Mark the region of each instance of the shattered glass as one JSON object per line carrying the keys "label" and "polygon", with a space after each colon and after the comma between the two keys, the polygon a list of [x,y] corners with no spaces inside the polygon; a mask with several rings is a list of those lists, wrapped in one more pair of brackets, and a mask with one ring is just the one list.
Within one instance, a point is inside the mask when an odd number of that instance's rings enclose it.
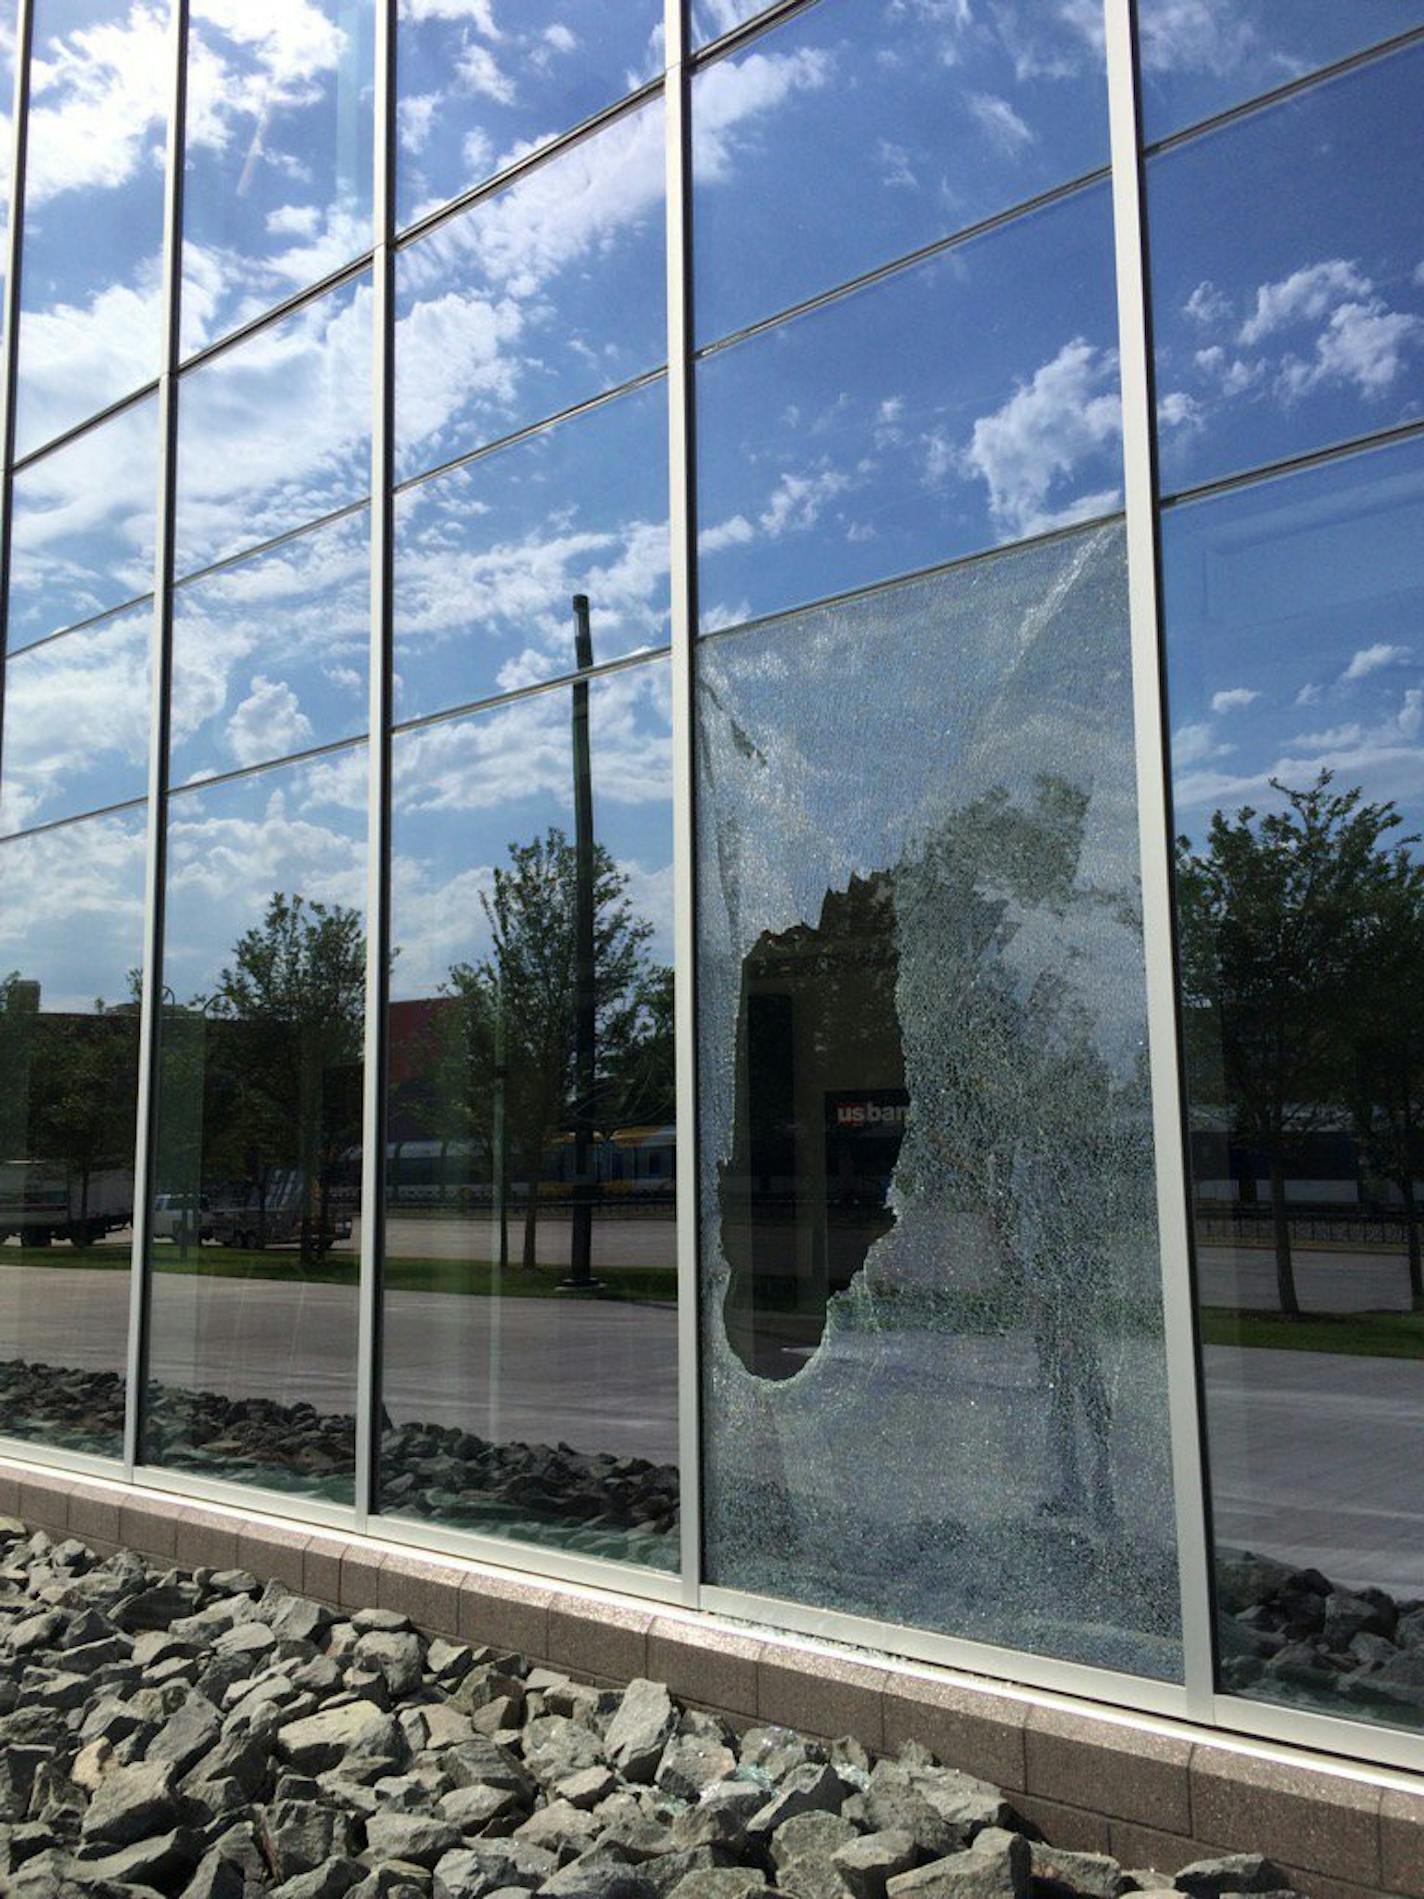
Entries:
{"label": "shattered glass", "polygon": [[1170,1680],[1181,1679],[1180,1630],[1148,1077],[1124,536],[1115,522],[704,641],[698,652],[700,1004],[706,1577],[724,1586]]}

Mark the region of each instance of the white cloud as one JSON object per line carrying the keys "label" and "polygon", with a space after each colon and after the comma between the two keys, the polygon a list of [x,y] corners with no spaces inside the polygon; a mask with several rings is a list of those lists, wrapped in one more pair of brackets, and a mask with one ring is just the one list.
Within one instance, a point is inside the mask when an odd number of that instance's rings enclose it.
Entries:
{"label": "white cloud", "polygon": [[962,466],[986,482],[991,514],[1000,528],[1019,538],[1111,510],[1119,502],[1117,489],[1061,497],[1056,493],[1083,463],[1121,435],[1121,409],[1115,356],[1077,337],[1044,364],[997,411],[976,420]]}
{"label": "white cloud", "polygon": [[994,94],[972,92],[967,101],[970,112],[981,130],[1000,151],[1012,157],[1017,157],[1035,142],[1035,133],[1008,101]]}
{"label": "white cloud", "polygon": [[455,70],[456,78],[464,89],[502,105],[512,104],[516,95],[513,81],[500,67],[494,56],[487,48],[468,43],[462,49],[456,61]]}
{"label": "white cloud", "polygon": [[1242,709],[1256,702],[1261,696],[1259,691],[1246,688],[1233,688],[1219,691],[1213,694],[1211,701],[1211,710],[1219,715]]}
{"label": "white cloud", "polygon": [[1157,413],[1159,423],[1165,427],[1196,427],[1201,425],[1203,418],[1202,406],[1196,398],[1183,391],[1171,391],[1163,394],[1158,400]]}
{"label": "white cloud", "polygon": [[830,82],[834,69],[832,58],[820,49],[802,48],[791,54],[769,54],[759,50],[709,66],[698,82],[698,109],[693,124],[695,161],[700,185],[729,182],[733,176],[738,131],[747,121],[764,119],[795,92],[822,88]]}
{"label": "white cloud", "polygon": [[239,765],[252,765],[302,750],[313,742],[313,728],[290,685],[259,673],[252,678],[248,695],[235,709],[226,728],[226,744]]}
{"label": "white cloud", "polygon": [[1406,646],[1380,642],[1356,651],[1340,678],[1342,683],[1356,682],[1383,668],[1407,661],[1411,656],[1411,649]]}
{"label": "white cloud", "polygon": [[1283,367],[1283,381],[1291,396],[1307,393],[1323,384],[1338,381],[1353,383],[1364,397],[1380,396],[1404,369],[1404,346],[1424,341],[1424,318],[1411,313],[1392,311],[1378,298],[1365,303],[1348,302],[1332,312],[1327,328],[1316,338],[1316,355],[1311,363],[1289,358]]}
{"label": "white cloud", "polygon": [[805,530],[814,526],[826,502],[850,487],[850,477],[834,469],[824,468],[813,474],[784,473],[758,518],[760,528],[773,540],[787,532]]}
{"label": "white cloud", "polygon": [[704,555],[713,555],[733,546],[744,545],[754,539],[756,530],[744,515],[737,514],[722,522],[702,529],[698,536],[698,552]]}
{"label": "white cloud", "polygon": [[1210,280],[1203,280],[1194,289],[1183,307],[1186,315],[1194,321],[1204,326],[1215,326],[1230,315],[1231,304]]}
{"label": "white cloud", "polygon": [[1217,741],[1209,722],[1197,722],[1182,727],[1172,734],[1171,749],[1174,768],[1178,770],[1203,762],[1208,759],[1229,754],[1235,748]]}
{"label": "white cloud", "polygon": [[397,101],[397,123],[399,140],[402,150],[416,156],[425,149],[433,126],[435,115],[442,101],[442,93],[433,92],[421,94],[409,94]]}
{"label": "white cloud", "polygon": [[1306,320],[1317,320],[1344,300],[1368,296],[1374,287],[1352,262],[1342,259],[1331,259],[1297,270],[1284,279],[1258,287],[1254,312],[1241,326],[1238,340],[1249,347],[1291,324]]}

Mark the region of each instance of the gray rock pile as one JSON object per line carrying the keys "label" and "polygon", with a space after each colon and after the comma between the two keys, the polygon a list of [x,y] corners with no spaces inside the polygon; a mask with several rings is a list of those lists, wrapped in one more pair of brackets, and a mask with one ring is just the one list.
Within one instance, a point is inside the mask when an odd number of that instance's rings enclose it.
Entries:
{"label": "gray rock pile", "polygon": [[1224,1684],[1230,1688],[1318,1707],[1325,1696],[1339,1711],[1376,1719],[1417,1721],[1424,1699],[1424,1599],[1400,1600],[1373,1586],[1353,1591],[1333,1583],[1316,1568],[1300,1568],[1249,1552],[1221,1551],[1216,1576]]}
{"label": "gray rock pile", "polygon": [[[488,1440],[458,1428],[408,1421],[387,1425],[381,1440],[382,1506],[391,1513],[481,1529],[617,1560],[661,1565],[678,1537],[678,1469],[639,1458],[578,1451],[571,1446]],[[314,1406],[174,1388],[154,1381],[148,1387],[146,1442],[149,1460],[231,1481],[259,1480],[305,1494],[349,1501],[355,1442],[354,1416],[319,1412]],[[8,1433],[74,1450],[112,1453],[123,1438],[124,1386],[117,1375],[13,1360],[0,1363],[0,1417]]]}
{"label": "gray rock pile", "polygon": [[1211,1899],[1285,1891],[1284,1874],[1255,1855],[1201,1862],[1168,1881],[1097,1855],[1062,1852],[1034,1838],[996,1788],[941,1765],[919,1746],[874,1762],[852,1739],[828,1744],[768,1726],[738,1734],[720,1717],[680,1708],[659,1683],[639,1680],[619,1692],[583,1685],[515,1655],[422,1636],[398,1613],[369,1609],[347,1616],[241,1571],[160,1571],[127,1552],[101,1561],[84,1547],[0,1519],[0,1890],[19,1899],[457,1899],[1035,1899],[1115,1899],[1128,1891]]}

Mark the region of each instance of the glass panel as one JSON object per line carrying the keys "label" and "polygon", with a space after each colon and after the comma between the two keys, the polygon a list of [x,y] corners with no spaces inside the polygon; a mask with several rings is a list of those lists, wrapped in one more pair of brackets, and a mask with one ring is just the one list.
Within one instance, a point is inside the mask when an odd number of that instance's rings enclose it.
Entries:
{"label": "glass panel", "polygon": [[366,748],[175,794],[169,812],[164,979],[154,1173],[150,1377],[145,1453],[149,1462],[350,1503],[353,1489],[363,1025],[365,1000]]}
{"label": "glass panel", "polygon": [[676,1227],[674,1165],[672,775],[668,668],[659,662],[399,736],[394,747],[393,940],[383,1386],[382,1509],[666,1569],[678,1564]]}
{"label": "glass panel", "polygon": [[1125,551],[1121,526],[1113,523],[698,646],[700,1126],[702,1148],[704,1529],[708,1580],[733,1587],[1175,1681],[1182,1669],[1145,1013]]}
{"label": "glass panel", "polygon": [[180,576],[304,525],[365,496],[370,480],[371,285],[367,272],[222,353],[184,377],[180,386],[175,570]]}
{"label": "glass panel", "polygon": [[458,6],[436,0],[399,0],[398,103],[398,216],[404,226],[594,115],[663,70],[662,0],[527,0],[497,9],[486,0]]}
{"label": "glass panel", "polygon": [[146,603],[12,657],[6,666],[3,712],[3,750],[0,754],[0,831],[8,832],[143,797],[147,788],[150,723],[150,676],[153,623],[152,603]]}
{"label": "glass panel", "polygon": [[13,483],[13,532],[8,645],[12,651],[148,592],[153,582],[158,440],[156,399],[148,398],[19,473]]}
{"label": "glass panel", "polygon": [[341,267],[371,246],[372,137],[375,118],[373,0],[298,0],[278,8],[250,9],[226,0],[193,0],[190,17],[184,220],[182,347],[185,356]]}
{"label": "glass panel", "polygon": [[433,713],[576,670],[570,602],[577,593],[592,603],[592,648],[600,664],[668,641],[667,409],[661,381],[423,484],[398,496],[395,580],[396,700],[398,720]]}
{"label": "glass panel", "polygon": [[122,1455],[138,1063],[138,978],[143,950],[145,819],[142,810],[92,820],[0,844],[0,1170],[0,1433],[65,1450]]}
{"label": "glass panel", "polygon": [[368,723],[370,593],[368,512],[358,512],[177,589],[174,598],[173,661],[170,773],[176,785],[360,735]]}
{"label": "glass panel", "polygon": [[[1107,190],[1097,186],[701,361],[698,367],[698,490],[701,624],[715,628],[1112,511],[1120,505],[1122,479],[1112,230]],[[952,373],[946,369],[946,338],[954,338]]]}
{"label": "glass panel", "polygon": [[1163,519],[1164,585],[1172,717],[1185,1048],[1223,1686],[1253,1698],[1399,1725],[1424,1726],[1419,1604],[1424,1595],[1424,1273],[1420,1260],[1424,1173],[1424,1023],[1419,976],[1424,952],[1424,669],[1418,634],[1424,607],[1424,444],[1417,440],[1170,510]]}
{"label": "glass panel", "polygon": [[35,0],[28,137],[16,427],[18,455],[29,451],[156,376],[159,368],[164,164],[172,46],[165,0]]}
{"label": "glass panel", "polygon": [[866,7],[863,0],[823,0],[698,74],[693,91],[697,336],[707,342],[1107,163],[1106,85],[1101,16],[1091,8],[1002,10],[983,17],[966,7]]}
{"label": "glass panel", "polygon": [[0,0],[0,297],[4,292],[8,263],[9,224],[13,194],[12,165],[13,141],[12,108],[15,72],[16,30],[18,0]]}
{"label": "glass panel", "polygon": [[1137,0],[1145,137],[1154,141],[1319,68],[1424,23],[1424,7],[1419,0],[1352,0],[1343,7],[1338,0],[1291,0],[1284,6],[1267,0]]}
{"label": "glass panel", "polygon": [[[1424,295],[1416,206],[1424,192],[1423,44],[1260,111],[1149,161],[1148,182],[1161,461],[1164,487],[1175,490],[1393,425],[1424,413]],[[1242,179],[1250,179],[1251,218],[1222,217],[1221,204],[1238,201]]]}
{"label": "glass panel", "polygon": [[771,4],[773,0],[691,0],[691,34],[694,47],[704,45],[754,18]]}
{"label": "glass panel", "polygon": [[666,354],[663,113],[660,99],[625,115],[399,253],[396,276],[396,442],[399,474],[407,478],[657,367]]}

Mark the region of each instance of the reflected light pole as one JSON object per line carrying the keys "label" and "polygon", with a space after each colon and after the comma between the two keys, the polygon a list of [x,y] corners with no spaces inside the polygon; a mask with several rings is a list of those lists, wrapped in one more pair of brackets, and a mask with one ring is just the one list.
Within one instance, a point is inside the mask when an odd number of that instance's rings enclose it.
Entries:
{"label": "reflected light pole", "polygon": [[572,687],[572,742],[575,819],[575,890],[574,1123],[574,1171],[570,1271],[560,1290],[588,1293],[599,1289],[590,1269],[594,1183],[592,1177],[596,1048],[594,840],[592,801],[588,671],[593,665],[589,599],[582,593],[573,597],[576,664],[580,676]]}

